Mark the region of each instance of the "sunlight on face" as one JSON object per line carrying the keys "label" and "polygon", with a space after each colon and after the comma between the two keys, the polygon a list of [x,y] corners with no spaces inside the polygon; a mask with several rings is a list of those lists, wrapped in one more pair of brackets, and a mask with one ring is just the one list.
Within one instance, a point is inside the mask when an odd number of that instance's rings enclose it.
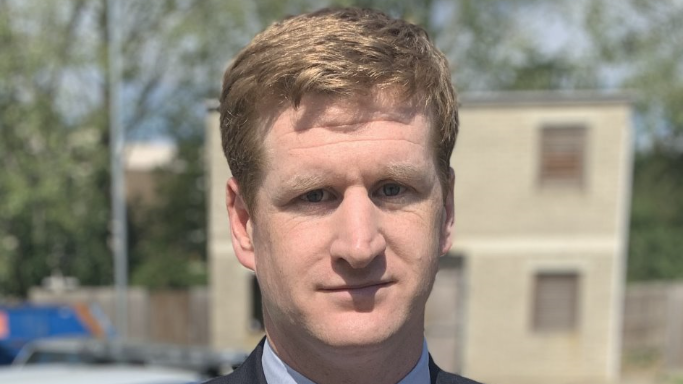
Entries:
{"label": "sunlight on face", "polygon": [[265,136],[264,147],[267,160],[263,183],[256,197],[257,209],[249,224],[253,247],[253,265],[262,288],[268,336],[275,341],[302,338],[311,342],[340,347],[378,345],[407,333],[422,334],[425,304],[434,280],[439,255],[445,253],[450,245],[449,224],[434,159],[429,120],[422,111],[400,104],[394,105],[391,98],[367,98],[354,103],[309,97],[303,100],[299,109],[287,109],[278,116]]}

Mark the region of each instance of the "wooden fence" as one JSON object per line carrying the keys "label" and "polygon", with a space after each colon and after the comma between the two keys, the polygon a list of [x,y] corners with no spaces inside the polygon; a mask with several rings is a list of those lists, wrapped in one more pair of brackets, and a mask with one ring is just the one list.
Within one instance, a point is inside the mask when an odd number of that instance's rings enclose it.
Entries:
{"label": "wooden fence", "polygon": [[[128,338],[132,340],[185,345],[210,345],[209,302],[207,289],[203,287],[189,290],[163,291],[149,291],[139,288],[131,288],[128,292]],[[60,292],[54,292],[39,288],[32,289],[29,295],[30,301],[34,303],[79,303],[94,304],[100,307],[106,316],[110,319],[115,319],[115,293],[113,289],[108,287],[92,287]]]}
{"label": "wooden fence", "polygon": [[623,338],[623,352],[626,359],[637,359],[654,360],[662,363],[666,369],[683,369],[683,283],[643,283],[630,285],[627,288],[624,311]]}

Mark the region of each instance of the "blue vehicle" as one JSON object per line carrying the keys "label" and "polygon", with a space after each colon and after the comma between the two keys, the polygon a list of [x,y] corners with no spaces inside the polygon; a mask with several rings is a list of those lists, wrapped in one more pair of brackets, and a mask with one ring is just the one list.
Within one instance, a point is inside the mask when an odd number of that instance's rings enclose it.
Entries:
{"label": "blue vehicle", "polygon": [[71,305],[43,305],[23,304],[15,306],[0,306],[0,364],[10,364],[25,345],[35,340],[54,337],[85,338],[107,338],[115,335],[112,326],[98,307],[81,304]]}

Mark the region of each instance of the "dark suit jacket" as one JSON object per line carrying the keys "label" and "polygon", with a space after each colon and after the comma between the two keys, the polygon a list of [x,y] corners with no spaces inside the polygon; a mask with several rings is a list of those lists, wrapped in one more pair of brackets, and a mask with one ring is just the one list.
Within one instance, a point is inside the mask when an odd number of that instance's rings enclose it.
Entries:
{"label": "dark suit jacket", "polygon": [[[203,384],[267,384],[262,367],[262,362],[263,346],[265,341],[265,337],[249,356],[242,365],[241,365],[233,372],[225,376],[218,377]],[[430,355],[429,366],[431,384],[482,384],[477,382],[443,371],[435,364]]]}

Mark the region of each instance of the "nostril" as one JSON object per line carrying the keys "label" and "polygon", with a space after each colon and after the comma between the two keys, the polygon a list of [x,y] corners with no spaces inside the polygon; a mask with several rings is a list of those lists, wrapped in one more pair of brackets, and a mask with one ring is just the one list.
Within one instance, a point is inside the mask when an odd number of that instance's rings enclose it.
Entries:
{"label": "nostril", "polygon": [[331,248],[331,255],[336,258],[342,259],[353,268],[362,268],[368,265],[379,255],[384,254],[386,243],[380,229],[375,205],[368,195],[366,189],[355,189],[346,193],[336,212],[335,229],[336,235]]}
{"label": "nostril", "polygon": [[332,245],[331,254],[333,258],[339,259],[354,269],[359,269],[364,268],[373,262],[374,259],[384,254],[386,247],[386,242],[381,234],[377,233],[371,238],[367,238],[363,240],[349,241],[345,241],[342,239],[337,239]]}

